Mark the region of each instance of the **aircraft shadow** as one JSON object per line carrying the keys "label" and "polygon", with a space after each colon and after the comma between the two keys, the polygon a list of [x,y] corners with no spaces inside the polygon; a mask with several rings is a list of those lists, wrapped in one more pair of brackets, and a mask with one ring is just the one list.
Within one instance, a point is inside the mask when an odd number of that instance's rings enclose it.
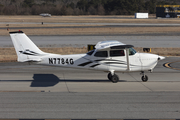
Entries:
{"label": "aircraft shadow", "polygon": [[85,82],[112,82],[108,80],[91,80],[81,79],[83,80],[75,79],[64,79],[66,80],[58,78],[56,75],[52,74],[34,74],[33,78],[34,80],[32,82],[30,87],[47,87],[54,86],[60,82],[82,82],[80,83]]}
{"label": "aircraft shadow", "polygon": [[[94,80],[80,79],[82,80],[74,79],[64,79],[66,80],[62,79],[59,79],[56,75],[52,74],[34,74],[33,79],[34,79],[31,84],[31,87],[47,87],[54,86],[60,82],[82,82],[80,83],[85,82],[106,82],[110,83],[109,82],[111,83],[112,82],[107,79],[108,80]],[[121,80],[118,82],[128,82],[125,80]]]}
{"label": "aircraft shadow", "polygon": [[35,80],[32,80],[32,82],[30,86],[31,87],[47,87],[54,86],[60,82],[61,81],[56,75],[52,74],[34,74],[33,79]]}
{"label": "aircraft shadow", "polygon": [[[31,87],[50,87],[54,86],[60,82],[82,82],[80,83],[85,82],[94,82],[96,83],[101,82],[105,82],[110,83],[112,82],[107,79],[108,80],[95,80],[81,79],[83,80],[75,79],[64,79],[66,80],[58,78],[56,75],[52,74],[34,74],[32,78],[34,79],[32,80],[0,80],[0,82],[31,82],[30,88]],[[121,80],[118,82],[128,82],[125,80]]]}

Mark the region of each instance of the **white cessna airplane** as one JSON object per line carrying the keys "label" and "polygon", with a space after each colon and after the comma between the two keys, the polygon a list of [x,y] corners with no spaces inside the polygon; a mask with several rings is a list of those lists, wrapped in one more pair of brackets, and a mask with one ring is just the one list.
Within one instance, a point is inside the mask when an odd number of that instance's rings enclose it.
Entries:
{"label": "white cessna airplane", "polygon": [[145,82],[148,80],[147,74],[146,76],[143,71],[148,71],[152,72],[158,61],[161,60],[165,59],[165,57],[159,56],[154,54],[142,53],[138,53],[131,47],[135,47],[132,45],[127,45],[122,43],[118,41],[102,41],[97,43],[95,47],[96,49],[93,50],[85,54],[65,55],[46,53],[40,50],[26,35],[26,34],[21,31],[16,31],[18,32],[10,32],[10,35],[14,45],[18,58],[18,62],[30,62],[38,64],[55,66],[59,66],[77,68],[82,68],[92,70],[98,70],[108,72],[108,79],[114,83],[115,83],[119,81],[119,77],[114,73],[117,72],[138,72],[138,71],[142,73],[142,81]]}

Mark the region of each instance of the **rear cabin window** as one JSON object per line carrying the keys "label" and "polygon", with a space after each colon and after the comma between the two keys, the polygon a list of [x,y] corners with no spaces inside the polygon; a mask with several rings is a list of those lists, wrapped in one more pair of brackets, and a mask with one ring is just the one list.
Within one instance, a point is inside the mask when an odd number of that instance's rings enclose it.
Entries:
{"label": "rear cabin window", "polygon": [[107,51],[97,51],[94,56],[97,57],[108,57],[108,55]]}
{"label": "rear cabin window", "polygon": [[125,50],[111,50],[110,53],[110,57],[123,56],[125,56],[124,51]]}

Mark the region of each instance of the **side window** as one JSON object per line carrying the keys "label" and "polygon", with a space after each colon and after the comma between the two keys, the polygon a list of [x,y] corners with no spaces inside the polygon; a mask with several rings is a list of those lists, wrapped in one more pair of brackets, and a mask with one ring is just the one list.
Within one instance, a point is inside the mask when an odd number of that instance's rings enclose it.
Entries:
{"label": "side window", "polygon": [[107,51],[97,51],[94,56],[97,57],[107,57],[108,55]]}
{"label": "side window", "polygon": [[125,56],[124,51],[125,50],[111,50],[110,53],[110,57],[123,56]]}

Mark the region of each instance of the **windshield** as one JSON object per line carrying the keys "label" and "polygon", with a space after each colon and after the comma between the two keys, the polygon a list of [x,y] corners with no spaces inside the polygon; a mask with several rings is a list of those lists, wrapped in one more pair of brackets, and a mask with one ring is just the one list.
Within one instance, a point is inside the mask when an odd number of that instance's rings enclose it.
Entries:
{"label": "windshield", "polygon": [[129,55],[133,55],[137,53],[136,52],[133,48],[129,48]]}
{"label": "windshield", "polygon": [[94,52],[94,50],[92,50],[87,53],[86,54],[91,56]]}

